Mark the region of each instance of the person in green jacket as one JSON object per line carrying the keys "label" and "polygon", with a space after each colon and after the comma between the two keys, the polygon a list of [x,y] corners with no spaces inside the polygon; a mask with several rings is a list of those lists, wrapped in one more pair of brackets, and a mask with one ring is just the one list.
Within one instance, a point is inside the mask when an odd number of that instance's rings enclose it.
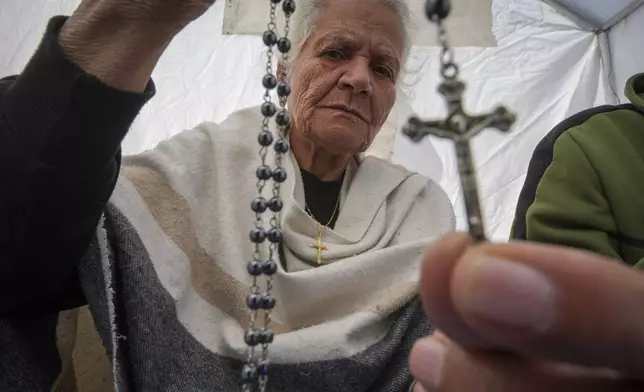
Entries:
{"label": "person in green jacket", "polygon": [[551,131],[537,146],[530,163],[525,183],[520,195],[510,238],[567,246],[586,250],[616,259],[620,259],[634,267],[644,269],[644,73],[633,76],[628,81],[624,91],[631,104],[616,106],[604,106],[587,110],[565,120]]}

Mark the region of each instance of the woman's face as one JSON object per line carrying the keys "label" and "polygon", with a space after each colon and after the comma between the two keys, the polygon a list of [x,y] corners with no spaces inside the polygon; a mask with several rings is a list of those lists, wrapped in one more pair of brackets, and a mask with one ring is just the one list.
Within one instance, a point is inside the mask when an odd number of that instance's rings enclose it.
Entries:
{"label": "woman's face", "polygon": [[289,98],[289,108],[293,115],[295,138],[303,136],[320,147],[334,154],[353,154],[365,151],[369,146],[387,117],[396,99],[396,81],[400,71],[404,47],[404,36],[395,11],[384,5],[366,0],[329,0],[325,10],[318,16],[314,33],[305,43],[298,56],[294,59],[290,77],[292,92]]}

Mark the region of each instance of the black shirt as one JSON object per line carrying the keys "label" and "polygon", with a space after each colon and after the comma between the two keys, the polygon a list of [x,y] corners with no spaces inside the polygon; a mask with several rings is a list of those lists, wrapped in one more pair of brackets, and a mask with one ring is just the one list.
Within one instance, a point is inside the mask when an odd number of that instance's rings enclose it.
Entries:
{"label": "black shirt", "polygon": [[342,179],[335,181],[321,181],[311,173],[307,171],[301,170],[305,194],[306,206],[314,219],[323,225],[333,228],[337,220],[339,213],[339,206],[336,208],[342,184]]}
{"label": "black shirt", "polygon": [[104,208],[115,186],[120,166],[120,145],[135,117],[155,91],[152,82],[142,94],[123,92],[107,86],[66,59],[58,43],[58,33],[67,18],[57,17],[51,20],[39,47],[21,74],[0,80],[0,316],[52,312],[79,306],[85,303],[79,282],[77,269],[92,239]]}

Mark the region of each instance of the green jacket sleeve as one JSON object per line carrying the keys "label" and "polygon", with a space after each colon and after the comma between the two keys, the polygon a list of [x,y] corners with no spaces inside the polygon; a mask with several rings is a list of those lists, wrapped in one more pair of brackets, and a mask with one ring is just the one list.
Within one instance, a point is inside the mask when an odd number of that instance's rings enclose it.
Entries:
{"label": "green jacket sleeve", "polygon": [[614,235],[617,231],[610,205],[604,194],[601,183],[591,163],[579,144],[574,139],[573,133],[569,131],[562,134],[557,140],[554,146],[553,159],[540,181],[538,186],[534,203],[529,208],[526,215],[526,228],[527,240],[577,248],[597,253],[608,257],[621,259],[619,252],[619,245]]}

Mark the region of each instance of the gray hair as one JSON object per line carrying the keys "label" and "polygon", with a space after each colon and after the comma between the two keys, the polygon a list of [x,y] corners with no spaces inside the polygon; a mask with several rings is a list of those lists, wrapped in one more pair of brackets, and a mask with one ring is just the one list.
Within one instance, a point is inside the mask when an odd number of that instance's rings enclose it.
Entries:
{"label": "gray hair", "polygon": [[[289,54],[290,59],[296,58],[303,46],[315,31],[316,23],[316,19],[326,5],[327,0],[303,0],[298,3],[298,8],[293,16],[291,42],[292,40],[292,48]],[[409,34],[407,27],[410,21],[410,12],[408,4],[405,0],[368,0],[382,4],[393,9],[398,17],[400,26],[404,35],[403,63],[407,57],[411,45]],[[344,2],[350,0],[340,0]]]}

